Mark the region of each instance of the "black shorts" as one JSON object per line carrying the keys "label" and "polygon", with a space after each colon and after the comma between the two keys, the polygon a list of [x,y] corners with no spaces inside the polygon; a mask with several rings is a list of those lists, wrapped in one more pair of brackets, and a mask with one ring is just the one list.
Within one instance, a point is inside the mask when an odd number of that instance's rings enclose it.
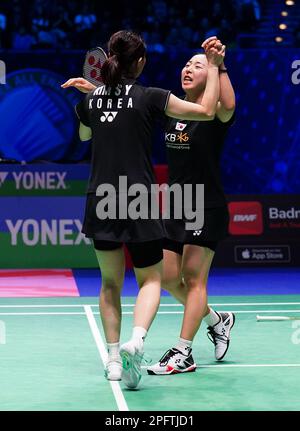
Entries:
{"label": "black shorts", "polygon": [[[144,242],[135,242],[125,243],[131,257],[132,261],[134,267],[139,268],[143,268],[151,266],[156,264],[163,259],[163,241],[162,239],[156,240]],[[110,251],[115,250],[122,247],[124,243],[120,242],[97,240],[94,239],[94,249],[102,251]]]}
{"label": "black shorts", "polygon": [[201,230],[185,230],[185,223],[181,220],[165,220],[165,229],[167,233],[166,237],[164,240],[164,249],[170,250],[182,255],[184,245],[187,244],[195,245],[209,248],[214,251],[221,240],[228,236],[229,215],[227,206],[205,209],[204,214],[204,224]]}

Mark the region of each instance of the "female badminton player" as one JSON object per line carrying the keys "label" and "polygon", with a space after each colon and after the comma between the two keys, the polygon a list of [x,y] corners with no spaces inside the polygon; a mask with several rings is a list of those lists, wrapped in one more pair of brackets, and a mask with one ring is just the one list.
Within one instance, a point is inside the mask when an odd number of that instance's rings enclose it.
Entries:
{"label": "female badminton player", "polygon": [[[230,331],[234,323],[235,316],[230,312],[219,313],[208,307],[207,298],[207,280],[217,244],[227,235],[229,217],[221,180],[220,165],[220,158],[224,141],[229,128],[233,122],[235,106],[235,94],[223,61],[219,68],[220,97],[218,102],[215,119],[209,122],[184,121],[179,123],[176,119],[168,119],[166,129],[166,138],[169,134],[178,135],[185,132],[185,146],[175,145],[166,139],[169,173],[169,184],[204,184],[204,224],[201,230],[192,231],[185,229],[184,220],[169,219],[165,220],[166,238],[164,242],[163,276],[162,287],[167,290],[185,306],[180,338],[173,348],[169,349],[156,364],[147,369],[149,374],[163,375],[195,371],[196,367],[192,354],[192,343],[203,318],[208,326],[208,336],[215,346],[215,358],[222,361],[228,349],[230,338]],[[199,54],[192,57],[182,69],[181,78],[182,88],[185,93],[185,100],[201,104],[207,82],[208,65],[206,55]],[[209,39],[202,44],[206,51],[211,46],[223,47],[219,41]]]}
{"label": "female badminton player", "polygon": [[[213,120],[219,95],[219,67],[224,57],[224,49],[219,51],[213,47],[207,49],[207,84],[200,105],[179,99],[168,91],[156,88],[148,88],[138,85],[136,80],[143,70],[145,63],[146,46],[140,36],[128,31],[121,31],[113,34],[108,43],[109,57],[102,67],[101,73],[104,84],[91,93],[75,108],[80,121],[80,136],[83,141],[92,137],[92,152],[91,169],[83,228],[83,232],[93,240],[102,276],[102,285],[100,297],[100,310],[108,351],[108,361],[106,367],[106,377],[110,380],[123,380],[129,388],[136,388],[141,378],[141,362],[143,355],[145,338],[159,306],[162,268],[164,228],[160,219],[125,219],[119,214],[106,218],[99,214],[100,197],[99,186],[109,184],[116,192],[116,201],[122,201],[129,187],[138,184],[143,184],[151,196],[151,184],[155,184],[153,169],[151,162],[151,137],[156,117],[164,113],[170,117],[185,120]],[[134,326],[131,340],[119,348],[121,321],[121,308],[120,299],[125,270],[124,242],[131,256],[139,289],[134,312]],[[76,78],[63,83],[63,89],[72,86],[81,88]],[[119,189],[120,177],[126,177],[127,190]],[[107,201],[109,208],[113,202]]]}

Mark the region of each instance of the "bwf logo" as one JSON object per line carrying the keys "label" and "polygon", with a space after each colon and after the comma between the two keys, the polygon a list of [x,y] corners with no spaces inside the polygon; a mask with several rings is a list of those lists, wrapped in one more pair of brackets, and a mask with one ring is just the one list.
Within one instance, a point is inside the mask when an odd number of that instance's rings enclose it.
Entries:
{"label": "bwf logo", "polygon": [[100,121],[103,122],[113,122],[116,117],[118,113],[119,112],[116,111],[112,112],[103,112],[103,114],[100,118]]}
{"label": "bwf logo", "polygon": [[6,66],[4,62],[0,60],[0,84],[6,84]]}
{"label": "bwf logo", "polygon": [[6,326],[4,321],[0,321],[0,346],[2,343],[2,345],[6,344]]}
{"label": "bwf logo", "polygon": [[258,235],[262,234],[263,230],[263,221],[262,206],[260,202],[244,201],[246,202],[230,202],[228,206],[230,215],[229,233],[232,235]]}

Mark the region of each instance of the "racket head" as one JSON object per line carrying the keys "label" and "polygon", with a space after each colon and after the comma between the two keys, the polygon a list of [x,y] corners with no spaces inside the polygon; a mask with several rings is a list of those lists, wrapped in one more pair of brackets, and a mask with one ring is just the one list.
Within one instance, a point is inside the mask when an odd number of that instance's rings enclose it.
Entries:
{"label": "racket head", "polygon": [[102,64],[106,61],[108,57],[104,50],[100,47],[96,47],[87,51],[85,58],[83,69],[83,77],[93,84],[93,85],[98,86],[102,84],[101,72]]}

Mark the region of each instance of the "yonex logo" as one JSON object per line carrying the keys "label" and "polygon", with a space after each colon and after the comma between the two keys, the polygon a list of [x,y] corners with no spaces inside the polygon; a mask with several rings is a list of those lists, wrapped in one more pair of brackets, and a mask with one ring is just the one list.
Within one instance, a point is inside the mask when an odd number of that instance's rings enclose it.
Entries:
{"label": "yonex logo", "polygon": [[107,121],[109,122],[113,122],[116,117],[118,113],[117,111],[112,112],[112,111],[110,112],[103,112],[103,114],[100,118],[100,121],[103,122]]}
{"label": "yonex logo", "polygon": [[1,187],[5,181],[8,174],[8,172],[0,172],[0,189]]}
{"label": "yonex logo", "polygon": [[193,232],[193,236],[200,236],[200,235],[202,232],[202,230],[196,230]]}

